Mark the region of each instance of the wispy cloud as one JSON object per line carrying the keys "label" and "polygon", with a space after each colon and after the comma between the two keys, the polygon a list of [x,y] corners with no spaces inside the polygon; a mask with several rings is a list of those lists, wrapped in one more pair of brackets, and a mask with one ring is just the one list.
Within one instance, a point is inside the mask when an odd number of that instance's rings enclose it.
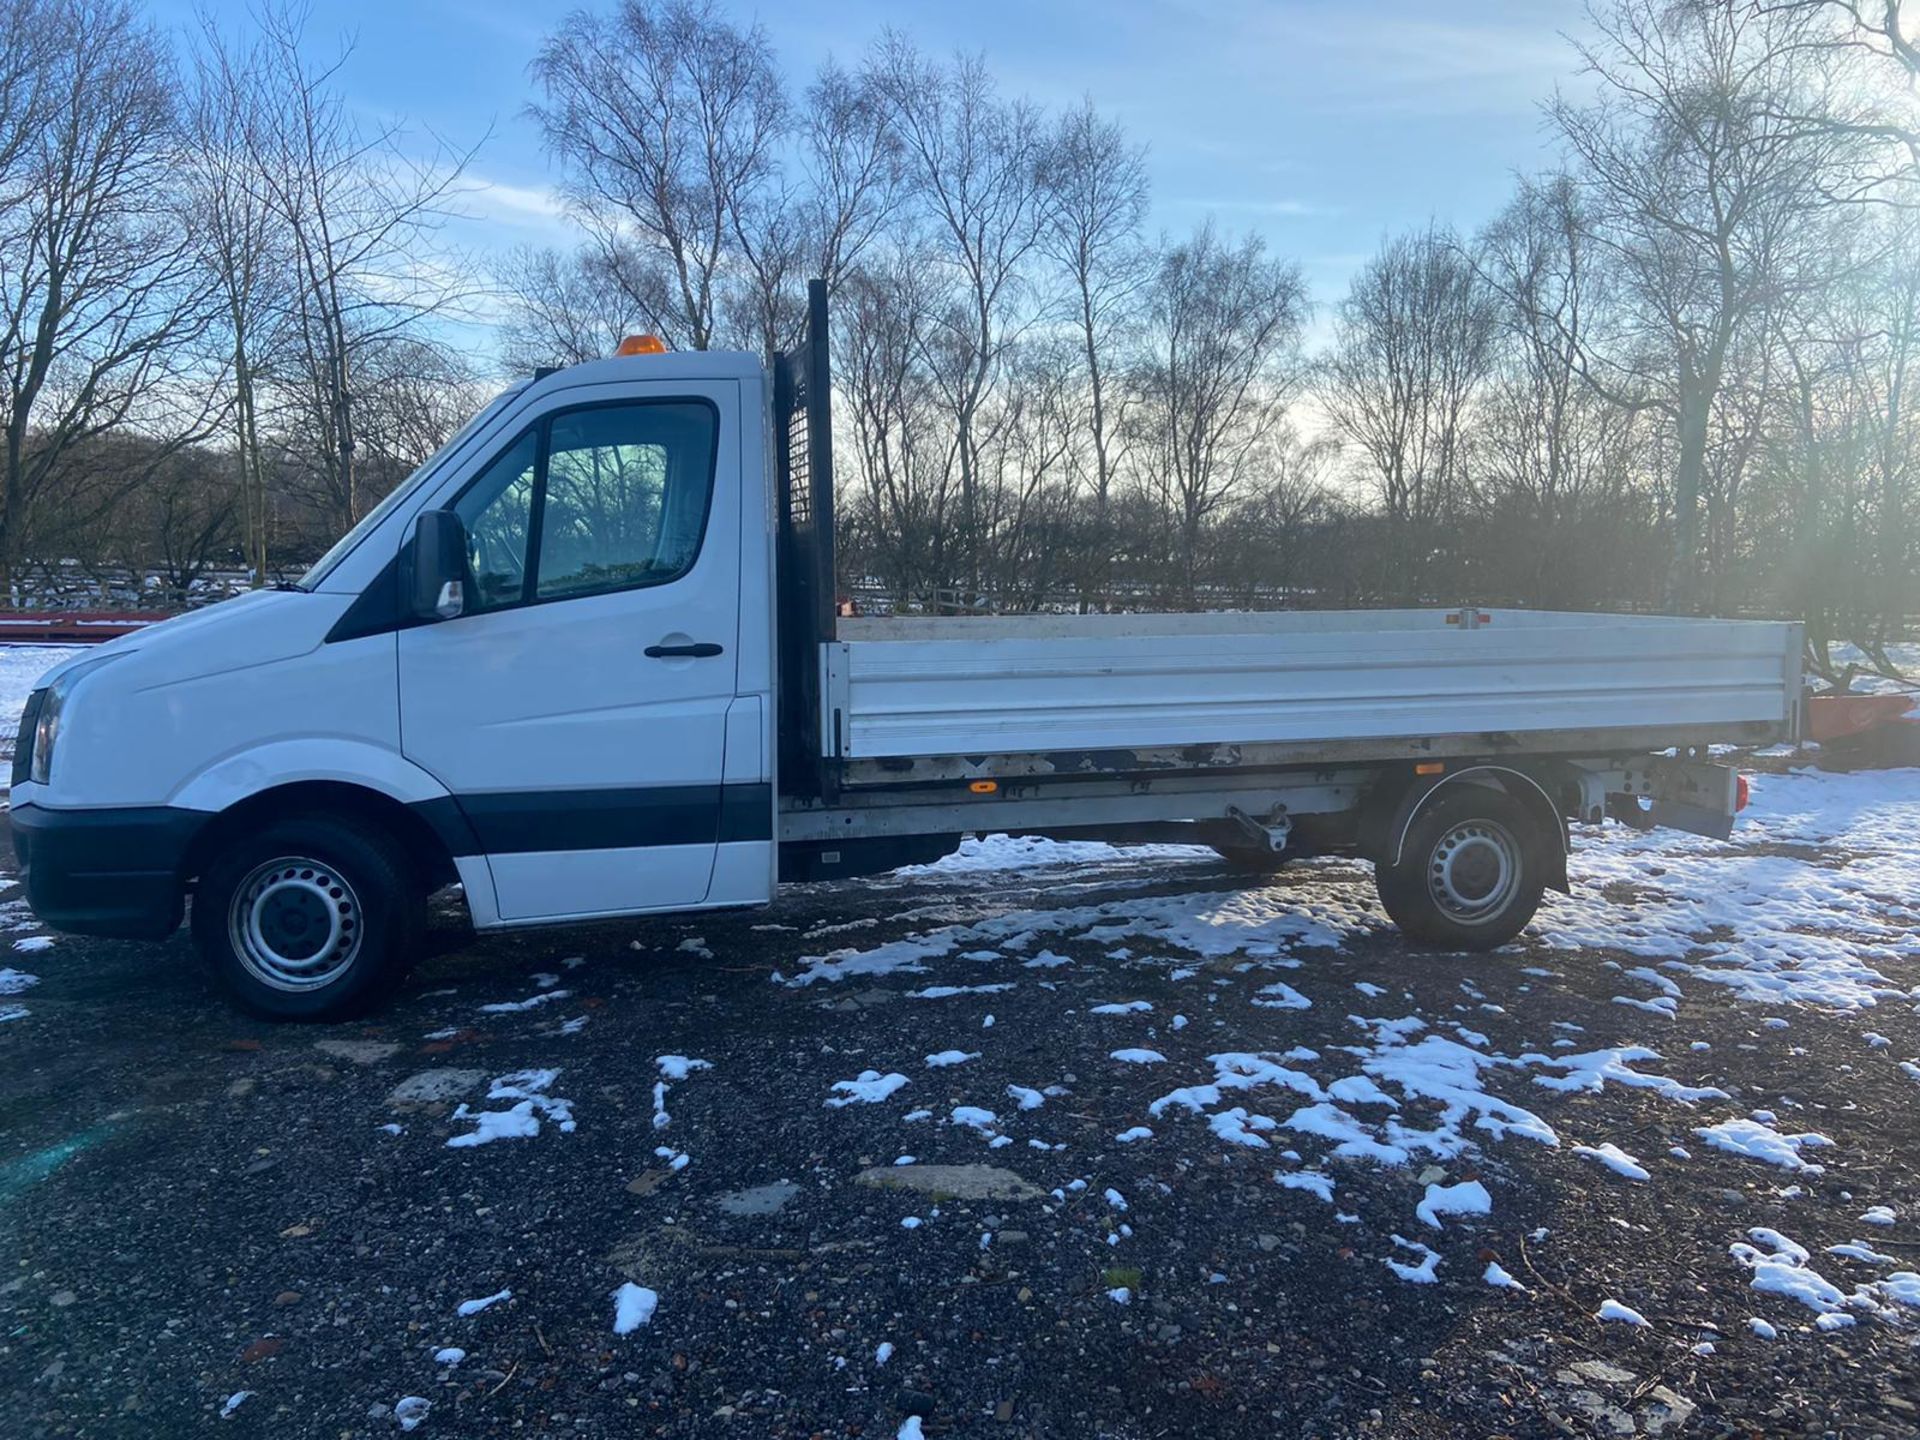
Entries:
{"label": "wispy cloud", "polygon": [[547,225],[562,223],[566,220],[566,207],[560,196],[549,187],[517,185],[471,173],[463,190],[463,198],[470,209],[482,216],[514,222]]}

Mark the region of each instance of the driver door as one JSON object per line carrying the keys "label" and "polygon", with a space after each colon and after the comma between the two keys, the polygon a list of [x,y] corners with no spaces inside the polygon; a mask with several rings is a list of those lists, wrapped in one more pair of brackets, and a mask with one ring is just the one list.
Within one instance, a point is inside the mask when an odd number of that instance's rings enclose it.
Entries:
{"label": "driver door", "polygon": [[447,785],[477,836],[493,880],[499,921],[513,923],[697,906],[711,886],[720,828],[728,708],[735,698],[740,604],[738,385],[734,381],[581,386],[477,466],[449,503],[469,532],[464,612],[455,619],[403,630],[398,640],[403,751]]}

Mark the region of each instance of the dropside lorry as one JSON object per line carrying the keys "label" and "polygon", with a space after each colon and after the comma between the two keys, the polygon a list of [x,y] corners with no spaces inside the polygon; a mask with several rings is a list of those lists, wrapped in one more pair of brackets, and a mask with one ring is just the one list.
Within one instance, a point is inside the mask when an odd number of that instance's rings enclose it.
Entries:
{"label": "dropside lorry", "polygon": [[971,832],[1201,844],[1254,873],[1305,855],[1352,853],[1371,861],[1384,910],[1415,943],[1484,951],[1516,936],[1549,888],[1566,889],[1570,822],[1618,821],[1728,835],[1745,785],[1709,748],[1793,740],[1801,723],[1801,634],[1796,624],[1488,609],[853,619],[837,613],[827,293],[814,282],[804,343],[784,355],[634,353],[539,374],[499,395],[295,583],[242,596],[115,640],[58,667],[29,699],[15,753],[10,820],[32,910],[53,929],[159,939],[189,917],[195,947],[243,1007],[274,1018],[329,1018],[364,1008],[396,984],[423,943],[429,894],[457,883],[477,930],[768,904],[780,882],[870,874],[938,857]]}

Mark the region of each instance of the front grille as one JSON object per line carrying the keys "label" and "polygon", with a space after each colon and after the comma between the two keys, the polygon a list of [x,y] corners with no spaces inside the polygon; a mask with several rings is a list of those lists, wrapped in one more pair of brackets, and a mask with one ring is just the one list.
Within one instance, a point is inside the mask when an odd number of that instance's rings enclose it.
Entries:
{"label": "front grille", "polygon": [[34,737],[41,711],[44,705],[47,692],[43,687],[32,692],[23,712],[13,751],[11,773],[11,784],[17,786],[28,781],[32,771]]}

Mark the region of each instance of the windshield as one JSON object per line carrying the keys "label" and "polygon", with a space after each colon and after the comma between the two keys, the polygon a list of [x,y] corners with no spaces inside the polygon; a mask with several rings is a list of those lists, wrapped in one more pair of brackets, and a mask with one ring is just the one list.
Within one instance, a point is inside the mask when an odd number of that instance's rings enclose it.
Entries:
{"label": "windshield", "polygon": [[486,405],[345,534],[309,569],[297,584],[301,590],[312,590],[369,534],[411,495],[430,474],[525,387],[526,381],[509,388]]}

